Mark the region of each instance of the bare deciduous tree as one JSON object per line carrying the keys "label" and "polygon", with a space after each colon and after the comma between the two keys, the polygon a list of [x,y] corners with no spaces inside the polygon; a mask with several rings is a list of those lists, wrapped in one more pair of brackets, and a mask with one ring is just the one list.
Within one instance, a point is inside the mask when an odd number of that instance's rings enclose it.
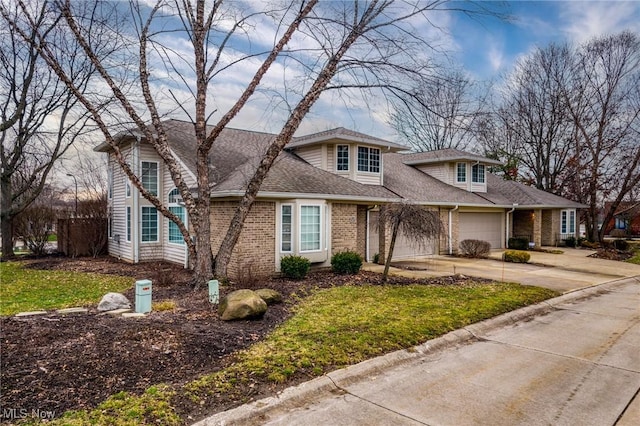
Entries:
{"label": "bare deciduous tree", "polygon": [[473,134],[477,120],[481,117],[483,100],[484,96],[478,91],[478,87],[459,70],[441,75],[434,75],[422,80],[418,80],[419,84],[412,91],[411,96],[406,96],[393,100],[394,111],[391,117],[391,124],[405,142],[406,142],[417,152],[445,149],[445,148],[466,149],[472,145],[474,140]]}
{"label": "bare deciduous tree", "polygon": [[398,234],[401,234],[410,241],[418,246],[424,247],[427,244],[435,237],[439,237],[443,230],[443,226],[437,211],[430,210],[424,206],[406,203],[394,203],[382,207],[379,216],[379,222],[381,226],[389,226],[391,231],[391,238],[383,275],[383,283],[387,280],[392,257],[396,241]]}
{"label": "bare deciduous tree", "polygon": [[[421,37],[420,25],[432,27],[427,14],[439,11],[490,14],[486,4],[471,2],[462,8],[457,3],[439,0],[407,2],[387,0],[326,2],[315,0],[295,0],[282,3],[252,3],[251,7],[231,2],[195,0],[159,0],[153,3],[130,1],[129,8],[132,22],[111,35],[112,39],[125,41],[120,54],[127,55],[129,64],[136,64],[136,96],[125,94],[121,87],[134,87],[121,83],[122,69],[131,70],[131,66],[119,68],[101,58],[94,49],[90,24],[109,21],[102,16],[112,16],[119,10],[104,3],[88,4],[62,0],[52,0],[55,7],[62,11],[64,22],[119,103],[118,116],[126,118],[161,157],[184,201],[195,237],[193,242],[184,223],[168,209],[164,202],[145,188],[121,151],[108,115],[100,111],[92,97],[79,91],[56,54],[57,48],[42,37],[37,38],[37,50],[68,88],[91,113],[127,177],[159,212],[176,223],[186,242],[195,272],[195,285],[205,283],[212,275],[210,224],[210,173],[208,155],[220,134],[257,94],[271,89],[265,76],[279,67],[290,67],[296,78],[287,82],[287,93],[281,97],[289,102],[288,113],[281,123],[281,129],[250,181],[216,257],[215,274],[221,277],[226,276],[227,265],[249,210],[267,173],[278,155],[291,139],[309,110],[324,92],[330,90],[351,91],[382,88],[388,94],[407,95],[409,76],[420,76],[424,72],[429,43]],[[194,127],[197,148],[194,154],[197,180],[195,194],[190,190],[178,161],[171,151],[163,121],[164,113],[178,110],[189,118]],[[232,72],[243,87],[234,101],[216,103],[217,89]],[[189,45],[188,51],[178,51],[177,38]],[[26,38],[34,26],[22,28],[20,33]],[[24,11],[28,9],[23,0],[18,0]],[[164,80],[159,90],[158,80],[161,75]]]}
{"label": "bare deciduous tree", "polygon": [[[78,108],[78,101],[47,66],[33,43],[38,37],[46,38],[52,43],[65,47],[67,54],[72,56],[76,47],[57,26],[61,15],[53,15],[33,4],[28,10],[33,18],[28,30],[21,33],[13,31],[12,25],[25,21],[21,8],[14,2],[1,2],[0,7],[0,86],[0,112],[2,119],[0,162],[2,241],[2,257],[13,257],[13,219],[33,203],[43,190],[55,162],[64,155],[72,144],[83,138],[88,130],[87,124],[88,116],[85,110]],[[65,70],[80,91],[85,90],[94,69],[88,61],[76,58],[65,63]]]}

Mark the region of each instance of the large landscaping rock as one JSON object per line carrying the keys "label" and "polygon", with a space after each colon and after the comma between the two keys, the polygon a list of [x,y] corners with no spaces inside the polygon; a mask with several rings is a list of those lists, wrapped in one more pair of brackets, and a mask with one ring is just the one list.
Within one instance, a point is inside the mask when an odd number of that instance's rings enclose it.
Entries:
{"label": "large landscaping rock", "polygon": [[263,316],[267,309],[267,304],[256,292],[249,290],[237,290],[224,297],[220,303],[218,310],[222,320],[228,321],[230,320],[259,318]]}
{"label": "large landscaping rock", "polygon": [[264,288],[255,291],[255,293],[259,295],[266,303],[269,307],[274,304],[281,303],[283,299],[282,295],[277,291],[272,289]]}
{"label": "large landscaping rock", "polygon": [[106,293],[101,300],[97,308],[100,312],[109,311],[120,309],[127,309],[131,308],[131,304],[127,298],[123,294],[117,293]]}

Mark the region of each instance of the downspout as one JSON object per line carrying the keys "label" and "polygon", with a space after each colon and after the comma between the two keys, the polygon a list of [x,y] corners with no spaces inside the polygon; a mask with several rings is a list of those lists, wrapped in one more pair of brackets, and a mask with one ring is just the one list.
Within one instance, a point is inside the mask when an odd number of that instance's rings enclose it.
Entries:
{"label": "downspout", "polygon": [[449,255],[453,254],[452,233],[452,214],[453,212],[458,210],[460,205],[456,205],[455,208],[449,210],[448,215],[448,246]]}
{"label": "downspout", "polygon": [[506,236],[505,247],[508,248],[508,243],[510,236],[510,231],[509,233],[510,228],[510,224],[509,217],[515,210],[516,206],[518,206],[518,204],[513,204],[512,209],[506,213]]}
{"label": "downspout", "polygon": [[[131,220],[131,224],[133,233],[132,237],[134,256],[133,262],[135,264],[139,263],[140,253],[140,244],[139,240],[140,236],[140,225],[141,227],[139,208],[139,189],[134,185],[132,185],[132,190],[133,192],[132,197],[133,211]],[[139,174],[140,146],[141,139],[140,136],[136,136],[136,142],[134,148],[134,158],[133,164],[135,173]]]}

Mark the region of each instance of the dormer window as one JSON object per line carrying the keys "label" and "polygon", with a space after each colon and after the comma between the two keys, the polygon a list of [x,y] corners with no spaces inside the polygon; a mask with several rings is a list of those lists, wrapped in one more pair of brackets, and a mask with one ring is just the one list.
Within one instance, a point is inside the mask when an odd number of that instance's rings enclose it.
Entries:
{"label": "dormer window", "polygon": [[364,147],[358,147],[358,171],[363,172],[380,173],[380,149],[376,148]]}
{"label": "dormer window", "polygon": [[475,183],[485,183],[485,166],[481,164],[476,164],[472,166],[472,182]]}
{"label": "dormer window", "polygon": [[466,167],[466,163],[457,163],[456,166],[456,182],[459,183],[466,183],[467,180],[466,175],[467,168]]}
{"label": "dormer window", "polygon": [[337,171],[349,171],[349,145],[337,145],[337,164],[336,162]]}

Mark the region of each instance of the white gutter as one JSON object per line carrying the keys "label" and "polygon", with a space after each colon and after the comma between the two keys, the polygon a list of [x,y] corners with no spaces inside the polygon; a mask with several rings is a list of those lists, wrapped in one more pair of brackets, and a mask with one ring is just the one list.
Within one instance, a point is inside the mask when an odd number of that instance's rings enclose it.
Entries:
{"label": "white gutter", "polygon": [[449,210],[448,215],[448,247],[449,255],[453,254],[452,233],[452,214],[453,212],[458,210],[459,206],[460,205],[456,205],[454,208]]}
{"label": "white gutter", "polygon": [[510,225],[509,219],[509,215],[515,211],[515,208],[519,205],[516,203],[514,203],[511,210],[507,212],[506,217],[506,241],[504,242],[505,247],[508,247],[508,243],[510,236],[509,230],[510,228],[509,223]]}

